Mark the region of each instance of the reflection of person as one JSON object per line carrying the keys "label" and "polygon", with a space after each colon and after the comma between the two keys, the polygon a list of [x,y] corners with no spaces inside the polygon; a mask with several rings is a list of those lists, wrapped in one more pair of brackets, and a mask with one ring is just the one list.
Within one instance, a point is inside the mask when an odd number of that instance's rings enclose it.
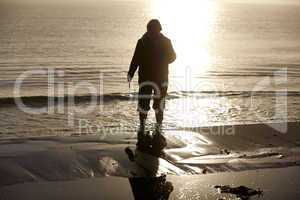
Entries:
{"label": "reflection of person", "polygon": [[163,119],[163,113],[165,101],[165,97],[167,93],[168,81],[168,65],[176,59],[176,55],[174,51],[170,40],[161,33],[162,28],[160,22],[154,19],[148,23],[147,27],[147,31],[142,38],[138,40],[134,55],[132,59],[128,73],[128,81],[130,82],[133,77],[136,70],[139,66],[139,97],[138,108],[141,128],[143,128],[147,117],[147,113],[150,108],[150,97],[154,91],[155,96],[153,104],[153,108],[156,114],[156,122],[161,126]]}
{"label": "reflection of person", "polygon": [[[138,140],[136,146],[136,150],[150,155],[158,158],[161,157],[165,157],[164,150],[163,152],[164,149],[167,145],[166,139],[161,133],[159,129],[156,129],[155,132],[153,132],[152,136],[149,131],[143,132],[145,131],[139,131],[138,134]],[[125,151],[129,157],[130,161],[134,161],[134,154],[130,148],[128,146],[125,150]]]}
{"label": "reflection of person", "polygon": [[125,150],[127,154],[130,161],[134,162],[143,169],[145,175],[135,175],[129,178],[129,180],[135,200],[168,200],[170,194],[173,190],[173,186],[171,182],[166,181],[166,175],[157,176],[159,165],[159,157],[164,156],[163,149],[167,146],[166,139],[161,134],[158,130],[151,136],[149,132],[139,131],[138,136],[138,140],[136,150],[134,153],[128,146]]}
{"label": "reflection of person", "polygon": [[129,147],[125,148],[125,151],[128,156],[129,160],[136,163],[139,166],[143,166],[141,167],[145,170],[145,174],[152,177],[156,176],[158,171],[159,163],[159,157],[160,157],[164,158],[165,156],[164,149],[167,145],[165,137],[157,130],[152,134],[154,135],[151,135],[149,131],[143,132],[145,131],[139,131],[138,134],[138,139],[135,152],[132,151]]}
{"label": "reflection of person", "polygon": [[166,177],[164,174],[163,176],[157,177],[147,177],[149,178],[139,177],[129,178],[129,180],[135,200],[168,200],[171,192],[173,191],[173,186],[171,182],[167,181],[166,182]]}

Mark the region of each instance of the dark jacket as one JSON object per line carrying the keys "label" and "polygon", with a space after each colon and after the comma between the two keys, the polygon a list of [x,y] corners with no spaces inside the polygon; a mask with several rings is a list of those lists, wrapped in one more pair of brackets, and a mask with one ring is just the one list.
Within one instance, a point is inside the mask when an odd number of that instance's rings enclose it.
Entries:
{"label": "dark jacket", "polygon": [[176,55],[173,48],[170,40],[162,34],[152,39],[146,32],[142,38],[138,40],[134,55],[132,59],[128,73],[132,77],[139,66],[139,83],[146,81],[151,81],[155,82],[168,81],[168,65],[176,60]]}

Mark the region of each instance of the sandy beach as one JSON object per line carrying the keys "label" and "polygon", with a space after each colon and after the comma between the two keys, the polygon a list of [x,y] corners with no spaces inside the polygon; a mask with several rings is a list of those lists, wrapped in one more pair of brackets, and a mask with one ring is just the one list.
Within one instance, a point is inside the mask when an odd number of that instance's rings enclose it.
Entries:
{"label": "sandy beach", "polygon": [[[164,151],[168,157],[162,158],[156,158],[152,156],[143,156],[140,163],[130,161],[124,151],[127,146],[134,150],[136,142],[136,133],[117,133],[100,139],[95,136],[65,137],[40,137],[7,139],[1,140],[0,151],[0,192],[3,199],[18,199],[26,196],[30,199],[37,199],[44,195],[51,199],[64,199],[68,197],[80,197],[71,188],[80,187],[81,195],[89,194],[92,199],[104,195],[106,199],[114,199],[118,196],[105,188],[116,183],[122,188],[122,194],[132,200],[132,195],[129,189],[128,177],[145,177],[145,171],[157,166],[156,177],[166,173],[168,181],[174,182],[174,191],[170,199],[217,199],[217,194],[213,185],[243,185],[253,188],[259,188],[266,193],[265,199],[283,199],[280,197],[297,197],[299,179],[298,175],[300,162],[299,135],[299,123],[287,123],[287,133],[282,133],[274,129],[274,127],[282,127],[286,124],[264,124],[242,125],[233,126],[234,134],[229,135],[207,134],[208,127],[186,130],[165,131],[163,134],[168,144]],[[290,185],[282,191],[279,190],[281,184]],[[39,191],[35,193],[29,192],[32,190]],[[59,190],[64,186],[66,190]],[[222,127],[212,127],[217,129]]]}
{"label": "sandy beach", "polygon": [[[219,193],[213,186],[221,184],[235,186],[245,185],[254,188],[263,190],[262,196],[256,196],[250,199],[268,200],[297,199],[300,197],[299,189],[299,171],[300,167],[287,167],[289,168],[272,169],[238,172],[230,172],[205,175],[179,176],[169,176],[168,181],[172,182],[174,189],[170,196],[169,200],[178,200],[189,199],[193,200],[200,199],[206,200],[229,199],[237,199],[235,195]],[[1,199],[13,199],[17,200],[26,199],[43,199],[47,200],[54,199],[72,199],[76,200],[85,199],[105,199],[109,200],[118,199],[130,200],[134,199],[128,179],[117,177],[104,177],[102,178],[84,179],[67,181],[31,183],[19,184],[11,186],[2,187],[0,190]],[[118,192],[114,192],[113,188],[118,188]]]}

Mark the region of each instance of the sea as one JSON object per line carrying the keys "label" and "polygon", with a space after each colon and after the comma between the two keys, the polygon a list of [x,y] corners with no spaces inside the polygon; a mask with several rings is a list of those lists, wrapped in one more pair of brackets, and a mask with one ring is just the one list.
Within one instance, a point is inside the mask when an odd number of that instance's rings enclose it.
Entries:
{"label": "sea", "polygon": [[[296,1],[278,1],[198,0],[90,0],[42,1],[0,0],[0,138],[58,135],[102,134],[109,132],[132,132],[138,128],[137,99],[138,84],[136,75],[132,83],[128,84],[126,76],[137,40],[145,33],[147,22],[153,18],[159,19],[163,27],[162,33],[170,38],[177,54],[177,60],[170,65],[169,85],[163,129],[168,129],[277,122],[300,121],[300,3]],[[153,111],[150,111],[148,120],[149,126],[153,126],[155,120]]]}

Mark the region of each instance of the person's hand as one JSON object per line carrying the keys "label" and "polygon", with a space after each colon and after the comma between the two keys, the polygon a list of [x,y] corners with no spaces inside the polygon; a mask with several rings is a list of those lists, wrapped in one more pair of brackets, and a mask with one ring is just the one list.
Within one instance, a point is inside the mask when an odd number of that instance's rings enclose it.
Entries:
{"label": "person's hand", "polygon": [[132,77],[128,72],[127,77],[127,81],[130,82],[131,82],[132,78]]}

